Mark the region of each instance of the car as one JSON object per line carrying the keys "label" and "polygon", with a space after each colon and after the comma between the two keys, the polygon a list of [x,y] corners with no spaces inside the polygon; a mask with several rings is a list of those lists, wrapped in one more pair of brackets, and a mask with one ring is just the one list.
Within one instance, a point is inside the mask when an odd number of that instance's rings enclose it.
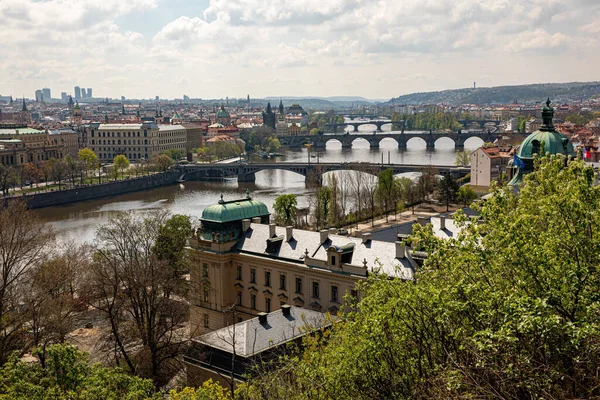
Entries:
{"label": "car", "polygon": [[339,235],[343,235],[347,236],[349,233],[347,229],[345,228],[340,228],[339,227],[338,232]]}

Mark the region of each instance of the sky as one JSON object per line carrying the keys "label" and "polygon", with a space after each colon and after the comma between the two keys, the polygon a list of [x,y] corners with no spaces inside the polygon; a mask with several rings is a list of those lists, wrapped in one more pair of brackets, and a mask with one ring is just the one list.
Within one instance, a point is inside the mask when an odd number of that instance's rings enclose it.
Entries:
{"label": "sky", "polygon": [[36,89],[49,87],[55,99],[63,91],[72,94],[74,85],[93,88],[95,97],[160,98],[226,98],[281,96],[361,96],[371,99],[386,99],[407,93],[470,87],[476,82],[478,87],[532,83],[600,80],[600,0],[140,0],[0,0],[0,94],[32,98]]}

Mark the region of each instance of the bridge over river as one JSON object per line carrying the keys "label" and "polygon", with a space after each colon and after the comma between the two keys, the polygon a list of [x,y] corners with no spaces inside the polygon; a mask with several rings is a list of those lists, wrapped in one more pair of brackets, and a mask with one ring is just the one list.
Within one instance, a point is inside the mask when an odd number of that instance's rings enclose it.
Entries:
{"label": "bridge over river", "polygon": [[[313,135],[291,136],[282,136],[278,137],[281,144],[292,148],[296,148],[309,145],[316,148],[325,148],[328,141],[337,141],[341,143],[343,148],[351,148],[354,141],[360,139],[368,141],[371,148],[379,148],[381,140],[388,139],[394,139],[400,149],[406,149],[408,141],[418,138],[424,140],[428,149],[433,149],[437,140],[441,138],[448,138],[453,141],[456,149],[462,149],[466,140],[472,137],[476,137],[481,139],[485,142],[492,142],[498,138],[498,134],[487,130],[483,131],[434,132],[406,132],[402,133],[398,132],[365,134],[333,134]],[[248,142],[248,135],[242,135],[242,139]]]}
{"label": "bridge over river", "polygon": [[427,169],[433,168],[441,174],[450,174],[456,177],[461,177],[470,172],[470,168],[451,166],[445,166],[394,164],[390,164],[355,162],[300,163],[296,162],[292,163],[283,162],[279,163],[243,163],[215,164],[206,164],[184,165],[178,167],[183,180],[201,180],[219,178],[237,177],[239,182],[255,182],[255,173],[265,170],[282,170],[294,172],[307,178],[307,182],[322,182],[322,175],[327,172],[344,170],[364,172],[375,175],[384,170],[389,168],[393,169],[395,174],[411,172],[422,172]]}

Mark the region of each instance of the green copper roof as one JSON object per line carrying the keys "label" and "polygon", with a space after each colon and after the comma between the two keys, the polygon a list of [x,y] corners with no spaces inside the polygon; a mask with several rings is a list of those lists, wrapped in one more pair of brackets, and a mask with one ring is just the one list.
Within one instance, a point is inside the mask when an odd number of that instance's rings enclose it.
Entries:
{"label": "green copper roof", "polygon": [[218,204],[210,206],[203,210],[201,220],[205,221],[222,223],[270,215],[266,205],[263,203],[249,198],[242,199],[225,202],[222,199]]}
{"label": "green copper roof", "polygon": [[221,108],[217,113],[216,116],[218,118],[229,118],[230,116],[230,114],[226,111],[222,105]]}
{"label": "green copper roof", "polygon": [[531,134],[524,140],[519,149],[518,156],[522,158],[532,158],[534,153],[537,153],[534,148],[541,146],[542,142],[544,143],[543,153],[570,155],[574,157],[576,156],[572,143],[567,136],[557,131],[543,131],[539,130]]}
{"label": "green copper roof", "polygon": [[524,140],[519,149],[518,156],[521,158],[532,158],[534,153],[538,153],[542,152],[541,146],[544,145],[543,153],[570,155],[576,157],[573,146],[568,137],[560,132],[555,130],[553,123],[554,110],[550,105],[550,98],[546,102],[546,107],[543,107],[542,112],[543,124],[538,131],[532,133]]}

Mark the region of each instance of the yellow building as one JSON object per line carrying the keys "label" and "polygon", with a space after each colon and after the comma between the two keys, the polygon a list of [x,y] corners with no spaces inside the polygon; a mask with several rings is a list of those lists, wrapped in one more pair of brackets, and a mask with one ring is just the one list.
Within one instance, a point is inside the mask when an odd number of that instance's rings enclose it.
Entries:
{"label": "yellow building", "polygon": [[328,230],[314,232],[269,224],[269,211],[264,204],[251,198],[249,193],[246,198],[229,201],[220,200],[218,204],[206,208],[201,216],[202,226],[190,242],[193,259],[190,276],[192,286],[190,311],[191,335],[196,336],[257,316],[259,312],[269,313],[279,309],[281,305],[288,304],[317,311],[338,312],[347,293],[353,293],[357,281],[366,279],[369,273],[380,272],[403,279],[412,279],[416,264],[402,242],[393,243],[371,240],[369,233],[357,238],[338,235]]}

